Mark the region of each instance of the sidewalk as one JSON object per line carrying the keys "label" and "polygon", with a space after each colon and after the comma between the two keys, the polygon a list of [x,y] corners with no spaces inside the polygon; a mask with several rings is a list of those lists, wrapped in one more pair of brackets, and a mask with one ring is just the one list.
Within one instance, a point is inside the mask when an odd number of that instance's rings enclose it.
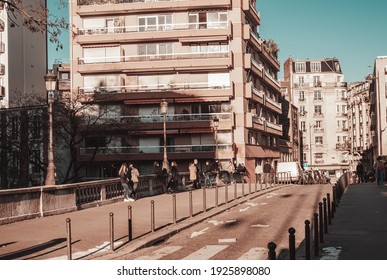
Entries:
{"label": "sidewalk", "polygon": [[[170,194],[165,194],[140,199],[134,202],[122,202],[59,215],[24,221],[0,226],[0,259],[67,259],[67,226],[66,219],[71,219],[72,259],[90,259],[97,258],[104,259],[106,255],[110,253],[110,225],[113,220],[114,240],[114,247],[117,253],[124,244],[126,253],[159,241],[182,230],[253,198],[282,187],[282,185],[264,190],[265,186],[257,186],[257,193],[254,184],[237,184],[236,193],[234,185],[218,187],[218,195],[215,188],[192,190],[192,218],[190,207],[190,191],[176,193],[176,211],[173,206],[174,196]],[[128,220],[130,211],[132,216],[133,241],[128,242]],[[154,214],[152,218],[152,204],[154,208]],[[110,213],[114,214],[112,219]]]}
{"label": "sidewalk", "polygon": [[375,181],[372,183],[366,183],[349,185],[341,200],[332,220],[332,224],[328,226],[328,234],[324,234],[324,243],[320,243],[321,256],[317,259],[361,260],[387,260],[387,224],[386,220],[387,212],[387,187],[378,187]]}

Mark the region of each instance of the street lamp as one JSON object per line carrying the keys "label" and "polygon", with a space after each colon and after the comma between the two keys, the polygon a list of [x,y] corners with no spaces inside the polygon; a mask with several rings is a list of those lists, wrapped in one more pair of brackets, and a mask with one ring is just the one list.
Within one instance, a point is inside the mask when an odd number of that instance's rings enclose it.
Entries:
{"label": "street lamp", "polygon": [[165,168],[168,172],[169,170],[169,163],[167,159],[167,155],[166,140],[166,117],[168,110],[168,102],[164,101],[166,100],[164,98],[163,100],[160,104],[160,109],[161,113],[163,116],[163,126],[164,144],[164,155],[163,159],[162,168],[163,170]]}
{"label": "street lamp", "polygon": [[216,115],[213,119],[213,124],[215,136],[215,141],[216,145],[215,150],[215,159],[218,159],[218,135],[217,133],[219,125],[219,119]]}
{"label": "street lamp", "polygon": [[50,71],[44,77],[47,92],[48,96],[49,110],[49,134],[48,157],[48,163],[45,182],[45,185],[55,185],[55,168],[53,152],[53,125],[52,110],[53,96],[56,89],[56,85],[57,77],[53,74],[52,70],[48,70]]}

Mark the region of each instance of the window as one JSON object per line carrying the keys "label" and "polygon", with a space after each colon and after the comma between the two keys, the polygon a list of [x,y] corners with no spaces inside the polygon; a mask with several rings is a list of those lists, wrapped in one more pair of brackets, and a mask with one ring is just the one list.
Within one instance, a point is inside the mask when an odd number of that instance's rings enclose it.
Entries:
{"label": "window", "polygon": [[300,114],[303,115],[306,113],[305,108],[305,106],[300,106]]}
{"label": "window", "polygon": [[300,101],[305,100],[305,96],[304,91],[300,91],[299,94],[299,100],[302,100]]}
{"label": "window", "polygon": [[322,106],[320,105],[315,105],[314,107],[314,111],[316,115],[321,115],[322,113]]}
{"label": "window", "polygon": [[300,124],[301,131],[305,131],[306,130],[305,127],[305,121],[301,121]]}
{"label": "window", "polygon": [[323,153],[315,153],[315,159],[323,159]]}
{"label": "window", "polygon": [[321,83],[320,76],[313,76],[313,83],[315,87],[320,87],[321,85]]}
{"label": "window", "polygon": [[144,44],[138,45],[138,55],[144,56],[149,55],[159,55],[172,54],[172,45],[171,43],[168,43],[164,44]]}
{"label": "window", "polygon": [[318,145],[323,145],[323,137],[321,136],[316,136],[315,139],[315,144]]}
{"label": "window", "polygon": [[303,76],[299,76],[298,79],[300,87],[301,86],[305,85],[304,84],[304,77]]}
{"label": "window", "polygon": [[139,30],[140,32],[151,31],[156,31],[171,30],[172,28],[172,15],[156,15],[158,16],[153,16],[139,17],[138,19],[139,25]]}
{"label": "window", "polygon": [[315,126],[317,128],[321,128],[321,126],[322,122],[320,121],[316,121]]}
{"label": "window", "polygon": [[317,100],[322,100],[322,96],[321,91],[314,91],[314,99]]}
{"label": "window", "polygon": [[304,62],[295,62],[295,69],[296,73],[305,73],[306,71],[306,63]]}
{"label": "window", "polygon": [[311,68],[311,72],[321,72],[321,62],[311,62],[310,65]]}

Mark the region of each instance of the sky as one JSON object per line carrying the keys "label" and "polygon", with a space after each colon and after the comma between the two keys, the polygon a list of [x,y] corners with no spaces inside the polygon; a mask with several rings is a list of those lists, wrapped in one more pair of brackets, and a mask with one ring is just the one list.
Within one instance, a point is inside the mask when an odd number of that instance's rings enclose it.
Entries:
{"label": "sky", "polygon": [[[280,50],[279,57],[281,68],[279,78],[283,77],[282,69],[284,61],[290,56],[294,59],[310,59],[331,58],[335,57],[339,59],[346,82],[363,81],[364,77],[373,72],[374,62],[377,56],[387,56],[387,0],[379,0],[357,1],[351,0],[257,0],[257,9],[261,14],[260,36],[264,39],[274,39],[278,44]],[[49,69],[56,59],[69,59],[69,32],[63,32],[62,41],[65,49],[56,51],[54,46],[49,46]],[[68,17],[68,8],[58,8],[59,0],[47,0],[50,11],[64,17]]]}

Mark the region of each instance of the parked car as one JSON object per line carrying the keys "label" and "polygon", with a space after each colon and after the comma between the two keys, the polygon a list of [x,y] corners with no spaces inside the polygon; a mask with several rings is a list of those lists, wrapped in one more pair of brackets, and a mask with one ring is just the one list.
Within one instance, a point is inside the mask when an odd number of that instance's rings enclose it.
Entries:
{"label": "parked car", "polygon": [[301,184],[302,182],[302,177],[303,171],[299,163],[297,162],[278,162],[276,173],[278,180],[279,183],[288,182],[290,178],[291,183],[297,183]]}

